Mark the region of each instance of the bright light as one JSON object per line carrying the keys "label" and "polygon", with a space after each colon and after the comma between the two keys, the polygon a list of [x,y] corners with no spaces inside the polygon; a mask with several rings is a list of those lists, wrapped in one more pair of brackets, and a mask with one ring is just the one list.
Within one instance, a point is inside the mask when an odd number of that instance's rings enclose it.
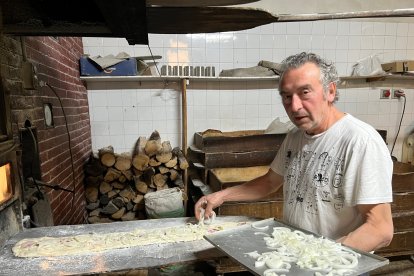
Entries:
{"label": "bright light", "polygon": [[0,167],[0,203],[4,202],[5,201],[11,197],[11,188],[10,169],[10,164],[7,164]]}

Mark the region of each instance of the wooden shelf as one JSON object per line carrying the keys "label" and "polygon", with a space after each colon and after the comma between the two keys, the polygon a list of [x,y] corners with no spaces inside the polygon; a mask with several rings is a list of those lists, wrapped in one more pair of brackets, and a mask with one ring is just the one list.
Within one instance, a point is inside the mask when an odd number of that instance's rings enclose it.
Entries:
{"label": "wooden shelf", "polygon": [[235,82],[240,81],[269,81],[278,80],[279,78],[278,76],[264,77],[196,77],[174,76],[81,76],[80,79],[87,82],[135,82],[146,81],[151,82],[174,81],[179,81],[183,79],[187,79],[191,81],[231,81]]}
{"label": "wooden shelf", "polygon": [[[175,76],[81,76],[80,79],[88,83],[105,82],[178,82],[184,79],[190,80],[190,82],[194,81],[199,82],[205,81],[206,82],[227,82],[260,81],[278,81],[279,76],[251,77],[197,77]],[[414,75],[378,75],[376,76],[344,76],[340,77],[340,85],[342,85],[354,82],[359,83],[366,83],[386,81],[400,81],[409,82],[414,81]]]}

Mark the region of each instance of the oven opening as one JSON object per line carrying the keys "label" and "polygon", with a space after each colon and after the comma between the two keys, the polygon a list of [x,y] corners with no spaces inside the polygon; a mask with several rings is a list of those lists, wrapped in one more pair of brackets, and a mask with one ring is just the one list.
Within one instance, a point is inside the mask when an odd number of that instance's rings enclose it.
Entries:
{"label": "oven opening", "polygon": [[8,163],[7,164],[0,166],[0,205],[5,202],[11,198],[12,198],[12,193],[11,176],[11,172],[10,174],[11,169],[11,165],[12,164]]}

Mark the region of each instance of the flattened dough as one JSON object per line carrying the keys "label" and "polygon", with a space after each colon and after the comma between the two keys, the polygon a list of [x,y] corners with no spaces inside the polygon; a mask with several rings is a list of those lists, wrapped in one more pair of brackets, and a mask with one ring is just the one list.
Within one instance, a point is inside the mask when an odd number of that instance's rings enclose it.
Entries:
{"label": "flattened dough", "polygon": [[73,236],[59,237],[50,237],[30,238],[24,239],[16,243],[12,250],[16,257],[49,257],[93,253],[114,249],[156,244],[183,242],[202,240],[205,234],[214,232],[226,229],[230,229],[240,225],[246,224],[246,222],[225,222],[213,225],[195,224],[188,224],[166,228],[148,229],[138,229],[128,232],[121,232],[101,234],[93,233]]}

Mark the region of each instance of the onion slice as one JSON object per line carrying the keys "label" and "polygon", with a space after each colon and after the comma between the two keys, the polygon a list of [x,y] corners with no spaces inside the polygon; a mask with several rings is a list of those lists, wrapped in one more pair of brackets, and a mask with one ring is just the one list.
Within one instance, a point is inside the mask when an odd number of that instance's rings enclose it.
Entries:
{"label": "onion slice", "polygon": [[257,224],[261,222],[262,221],[257,221],[259,222],[253,222],[251,225],[252,227],[258,230],[266,230],[270,227],[268,225],[264,226],[258,226]]}

